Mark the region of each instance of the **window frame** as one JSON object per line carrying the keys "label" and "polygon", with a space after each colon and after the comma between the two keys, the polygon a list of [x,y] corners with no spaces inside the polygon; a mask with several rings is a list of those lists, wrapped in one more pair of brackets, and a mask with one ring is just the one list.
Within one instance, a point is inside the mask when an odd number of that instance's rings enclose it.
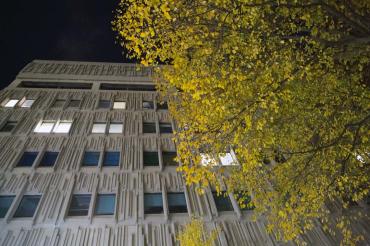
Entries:
{"label": "window frame", "polygon": [[[33,218],[35,215],[39,207],[41,199],[42,199],[42,195],[40,194],[27,194],[23,195],[16,208],[12,217],[15,218]],[[36,205],[33,209],[32,215],[30,216],[22,216],[17,214],[21,212],[18,212],[21,207],[23,202],[26,197],[38,197],[38,200]],[[29,207],[28,205],[27,207]]]}
{"label": "window frame", "polygon": [[[31,108],[35,102],[37,100],[35,99],[29,99],[25,98],[21,103],[20,101],[20,107],[23,108]],[[31,102],[29,101],[33,102],[29,105],[24,105],[28,102]]]}
{"label": "window frame", "polygon": [[[8,205],[7,203],[8,207],[2,210],[0,208],[0,219],[1,219],[5,218],[8,213],[9,213],[10,209],[12,206],[15,200],[16,196],[16,195],[9,194],[9,195],[7,194],[5,195],[0,195],[0,206],[4,204],[5,203],[1,201],[1,198],[12,198],[9,204]],[[1,211],[5,211],[4,212],[2,215]]]}
{"label": "window frame", "polygon": [[11,98],[9,99],[7,99],[5,103],[3,105],[4,108],[13,108],[17,106],[17,105],[20,101],[19,99]]}
{"label": "window frame", "polygon": [[[142,130],[143,134],[157,134],[157,131],[156,122],[143,122],[142,125]],[[145,124],[148,128],[150,126],[149,130],[150,128],[151,130],[154,124],[154,132],[152,131],[145,131],[146,127],[145,129]]]}
{"label": "window frame", "polygon": [[[113,216],[117,213],[116,212],[117,197],[116,193],[97,193],[95,198],[94,205],[94,216]],[[113,196],[114,201],[113,202],[113,209],[112,213],[97,213],[97,211],[99,204],[99,200],[97,200],[101,197],[105,197],[104,196],[108,197],[109,196]]]}
{"label": "window frame", "polygon": [[[143,151],[143,166],[144,168],[149,167],[159,167],[160,165],[159,156],[159,152],[157,151]],[[145,161],[146,157],[145,159],[146,154],[153,155],[151,156],[147,156],[147,158],[149,157],[153,157],[157,158],[156,161],[157,159],[158,164],[154,165],[152,164],[146,165],[146,159]]]}
{"label": "window frame", "polygon": [[[153,110],[155,109],[154,104],[154,102],[152,101],[143,100],[142,103],[142,109],[145,110]],[[145,106],[146,104],[150,107]]]}
{"label": "window frame", "polygon": [[[58,151],[45,151],[40,159],[40,160],[37,165],[37,167],[44,168],[51,168],[55,167],[56,164],[58,160],[60,152]],[[43,163],[45,158],[47,154],[51,154],[49,153],[54,154],[56,153],[55,159],[53,160],[53,164],[51,165],[44,165]],[[52,158],[54,158],[53,156]]]}
{"label": "window frame", "polygon": [[[144,202],[143,200],[144,217],[146,215],[159,215],[164,214],[164,203],[163,196],[161,192],[144,192],[143,198]],[[150,206],[152,207],[148,209],[150,210],[153,210],[153,207],[154,207],[154,211],[150,211],[148,213],[147,208],[146,201],[148,201],[148,199],[144,199],[149,196],[156,196],[160,197],[161,203],[162,201],[162,205],[160,209],[160,212],[156,211],[159,207],[153,206]]]}
{"label": "window frame", "polygon": [[[172,123],[168,122],[159,122],[159,130],[160,134],[173,134],[173,130]],[[170,132],[169,130],[170,127]]]}
{"label": "window frame", "polygon": [[[38,152],[40,151],[25,150],[27,151],[23,151],[22,155],[19,158],[15,166],[15,167],[24,168],[30,167],[30,168],[34,166],[38,159],[40,153]],[[25,164],[20,165],[20,163],[23,159],[24,162],[25,154],[27,153],[31,153],[36,155],[33,157],[31,158],[33,158],[32,163],[31,165],[23,165]]]}
{"label": "window frame", "polygon": [[[98,103],[97,104],[97,109],[102,110],[108,110],[112,108],[112,104],[111,100],[103,99],[99,99]],[[104,103],[109,103],[109,105],[104,105]],[[109,107],[106,107],[107,106]]]}
{"label": "window frame", "polygon": [[[2,133],[12,133],[17,126],[18,122],[19,121],[12,121],[8,120],[1,126],[0,131]],[[9,130],[4,130],[5,128],[10,126],[11,125],[15,125]]]}
{"label": "window frame", "polygon": [[[217,212],[235,212],[231,199],[229,195],[226,191],[222,191],[220,195],[218,195],[216,191],[212,191],[212,195],[215,206],[217,210]],[[221,203],[225,202],[226,200],[228,204],[225,206],[226,205]],[[224,206],[226,207],[221,207]]]}
{"label": "window frame", "polygon": [[[113,104],[113,109],[118,110],[123,110],[127,109],[127,102],[125,101],[114,101]],[[118,105],[123,105],[123,107],[118,107]]]}
{"label": "window frame", "polygon": [[[120,167],[121,157],[121,153],[120,151],[116,151],[112,150],[113,151],[105,151],[103,156],[102,167]],[[118,154],[118,160],[116,165],[106,164],[107,157],[107,153],[108,155],[109,153],[114,154]]]}
{"label": "window frame", "polygon": [[[82,167],[98,167],[100,163],[101,156],[101,152],[99,151],[89,150],[85,150],[83,154],[82,159],[80,165]],[[86,163],[86,154],[89,153],[98,154],[97,159],[97,163],[93,165],[86,165],[87,161]],[[96,157],[95,155],[94,160]]]}
{"label": "window frame", "polygon": [[[107,130],[108,122],[93,122],[91,130],[92,135],[93,134],[106,134]],[[100,124],[100,127],[104,125],[104,130],[101,130],[97,131],[96,128],[97,130]],[[95,132],[94,130],[95,128]]]}
{"label": "window frame", "polygon": [[[66,216],[71,218],[76,217],[87,217],[91,208],[91,204],[93,195],[90,193],[72,193],[70,199],[67,211],[66,212]],[[88,206],[86,210],[86,208],[82,211],[86,211],[86,214],[71,214],[71,206],[73,205],[73,201],[74,197],[89,197]],[[75,208],[74,210],[79,210],[77,209],[79,208]],[[82,210],[82,209],[78,209],[80,210]]]}
{"label": "window frame", "polygon": [[[185,192],[167,192],[167,198],[168,208],[168,212],[171,214],[179,214],[188,213],[188,206],[187,204]],[[184,200],[185,204],[178,205],[179,207],[182,206],[182,208],[177,208],[182,211],[176,211],[176,208],[173,206],[177,206],[173,204],[171,206],[170,197],[174,195],[183,195],[183,202]],[[185,207],[185,211],[184,209],[183,207]]]}

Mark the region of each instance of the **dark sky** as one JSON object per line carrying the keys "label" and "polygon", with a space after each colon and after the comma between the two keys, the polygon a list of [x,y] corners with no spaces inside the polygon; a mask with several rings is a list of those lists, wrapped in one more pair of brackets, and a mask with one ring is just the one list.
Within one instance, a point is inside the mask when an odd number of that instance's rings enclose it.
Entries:
{"label": "dark sky", "polygon": [[1,3],[0,18],[0,47],[1,51],[0,80],[0,90],[10,83],[21,69],[29,62],[36,59],[70,60],[120,62],[128,62],[122,54],[123,50],[118,44],[115,44],[114,33],[111,29],[112,12],[116,6],[119,0],[8,0]]}

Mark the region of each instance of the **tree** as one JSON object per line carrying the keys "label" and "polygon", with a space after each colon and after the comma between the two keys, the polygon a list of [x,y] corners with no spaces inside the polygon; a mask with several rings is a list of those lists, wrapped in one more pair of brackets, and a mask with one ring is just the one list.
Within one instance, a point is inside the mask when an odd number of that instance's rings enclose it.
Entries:
{"label": "tree", "polygon": [[[359,201],[369,194],[370,164],[369,144],[370,98],[369,92],[370,66],[370,3],[366,0],[339,1],[329,0],[288,1],[250,0],[167,0],[122,0],[112,25],[118,34],[119,41],[128,51],[130,57],[140,59],[144,65],[161,65],[156,70],[156,77],[161,94],[169,101],[170,112],[178,124],[176,135],[177,149],[182,166],[178,169],[183,172],[187,183],[206,187],[211,184],[220,189],[225,185],[230,192],[242,194],[241,199],[251,195],[255,210],[269,219],[268,229],[284,240],[292,240],[313,227],[315,221],[320,220],[325,226],[329,223],[328,206],[333,203],[340,203],[345,212],[350,203]],[[229,169],[215,167],[215,161],[202,166],[202,155],[209,154],[214,156],[227,152],[231,147],[235,152],[241,166]],[[361,237],[351,233],[349,222],[353,219],[347,216],[337,218],[335,224],[343,232],[345,244]]]}
{"label": "tree", "polygon": [[208,233],[204,223],[201,219],[197,218],[192,218],[192,220],[184,226],[183,230],[181,230],[177,238],[181,246],[200,246],[198,245],[207,246],[212,246],[217,236],[217,231],[215,230],[211,231],[213,232]]}

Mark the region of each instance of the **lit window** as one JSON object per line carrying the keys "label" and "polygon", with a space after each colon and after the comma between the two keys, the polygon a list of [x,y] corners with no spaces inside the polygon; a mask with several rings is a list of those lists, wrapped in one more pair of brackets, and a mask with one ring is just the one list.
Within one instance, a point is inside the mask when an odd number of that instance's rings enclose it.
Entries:
{"label": "lit window", "polygon": [[64,105],[66,101],[62,99],[59,99],[55,100],[52,106],[54,108],[62,108]]}
{"label": "lit window", "polygon": [[91,197],[91,195],[89,194],[82,194],[78,195],[74,194],[72,197],[68,212],[68,216],[84,216],[88,215],[89,208]]}
{"label": "lit window", "polygon": [[176,152],[167,152],[163,151],[162,153],[162,157],[163,163],[165,166],[176,166],[179,164],[174,160],[177,156]]}
{"label": "lit window", "polygon": [[82,166],[97,166],[99,162],[100,154],[100,152],[88,151],[86,153],[85,151],[84,157],[82,162]]}
{"label": "lit window", "polygon": [[154,109],[154,103],[151,101],[143,101],[142,104],[142,108],[145,109]]}
{"label": "lit window", "polygon": [[115,101],[113,105],[113,109],[126,109],[126,102],[124,101]]}
{"label": "lit window", "polygon": [[15,107],[15,106],[18,102],[20,100],[15,99],[11,99],[3,106],[6,107],[12,107],[10,108],[14,107]]}
{"label": "lit window", "polygon": [[205,166],[214,165],[216,164],[215,160],[211,155],[203,153],[200,154],[201,158],[201,165]]}
{"label": "lit window", "polygon": [[53,130],[54,133],[69,133],[70,127],[71,129],[72,121],[62,121],[60,122],[58,123],[60,124],[56,124],[55,128]]}
{"label": "lit window", "polygon": [[71,108],[79,108],[80,104],[81,101],[79,100],[70,100],[68,104],[68,107]]}
{"label": "lit window", "polygon": [[7,121],[0,130],[0,132],[11,132],[16,126],[17,122],[15,121]]}
{"label": "lit window", "polygon": [[162,194],[160,193],[145,193],[144,196],[144,213],[147,214],[158,214],[163,213],[163,203]]}
{"label": "lit window", "polygon": [[232,154],[230,153],[222,153],[224,154],[219,154],[220,162],[221,160],[221,165],[225,166],[232,165],[236,165],[237,163],[234,159]]}
{"label": "lit window", "polygon": [[143,162],[144,166],[159,166],[159,163],[158,152],[148,152],[144,151],[143,156]]}
{"label": "lit window", "polygon": [[34,214],[37,208],[39,202],[41,198],[41,195],[24,195],[14,215],[15,218],[22,217],[33,217]]}
{"label": "lit window", "polygon": [[103,165],[104,166],[119,166],[120,154],[120,152],[114,152],[108,151],[110,152],[105,152],[104,156]]}
{"label": "lit window", "polygon": [[231,203],[230,199],[227,193],[225,192],[221,192],[220,196],[219,194],[218,196],[217,192],[212,192],[213,197],[215,202],[216,207],[219,212],[226,211],[233,211],[233,207]]}
{"label": "lit window", "polygon": [[114,214],[115,204],[115,194],[98,194],[96,199],[95,214],[96,215],[112,215]]}
{"label": "lit window", "polygon": [[31,152],[25,151],[22,156],[17,165],[17,167],[31,167],[33,164],[38,154],[38,152]]}
{"label": "lit window", "polygon": [[34,132],[39,133],[50,133],[52,130],[55,123],[55,121],[41,121],[36,127],[34,131]]}
{"label": "lit window", "polygon": [[157,109],[160,110],[168,110],[168,106],[167,102],[160,102],[162,103],[157,103]]}
{"label": "lit window", "polygon": [[172,127],[171,123],[159,123],[160,134],[161,133],[173,133],[172,128]]}
{"label": "lit window", "polygon": [[169,213],[187,213],[187,208],[185,194],[181,192],[179,193],[167,193],[168,205]]}
{"label": "lit window", "polygon": [[28,99],[24,100],[24,101],[21,106],[23,108],[30,108],[33,104],[35,101],[34,99]]}
{"label": "lit window", "polygon": [[15,197],[16,196],[0,196],[0,218],[4,218],[8,211]]}
{"label": "lit window", "polygon": [[99,108],[110,108],[111,104],[112,103],[108,100],[99,100],[98,107]]}
{"label": "lit window", "polygon": [[106,127],[107,124],[105,123],[95,123],[93,124],[92,133],[105,133]]}
{"label": "lit window", "polygon": [[55,163],[57,159],[59,152],[54,152],[48,151],[44,153],[43,157],[40,162],[38,166],[41,167],[50,167],[54,166]]}
{"label": "lit window", "polygon": [[110,123],[109,128],[109,133],[122,133],[123,131],[123,124],[121,123]]}
{"label": "lit window", "polygon": [[156,127],[155,123],[149,122],[144,122],[143,125],[143,133],[156,133]]}

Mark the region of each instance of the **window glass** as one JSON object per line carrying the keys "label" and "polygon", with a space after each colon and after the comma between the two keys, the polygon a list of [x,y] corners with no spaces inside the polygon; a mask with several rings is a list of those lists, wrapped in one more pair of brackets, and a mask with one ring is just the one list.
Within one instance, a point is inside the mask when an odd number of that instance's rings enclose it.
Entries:
{"label": "window glass", "polygon": [[15,197],[16,196],[0,196],[0,218],[4,218],[10,207]]}
{"label": "window glass", "polygon": [[53,128],[53,127],[55,123],[55,121],[43,121],[37,125],[34,131],[34,132],[39,133],[50,133]]}
{"label": "window glass", "polygon": [[100,152],[87,151],[86,153],[85,151],[84,157],[82,162],[82,166],[97,166],[99,162]]}
{"label": "window glass", "polygon": [[52,106],[54,108],[62,108],[64,106],[65,102],[66,101],[62,99],[58,99],[56,100],[55,100]]}
{"label": "window glass", "polygon": [[98,107],[99,108],[110,108],[111,104],[110,100],[99,100]]}
{"label": "window glass", "polygon": [[22,217],[33,217],[34,214],[36,210],[41,197],[41,195],[24,195],[14,215],[15,218]]}
{"label": "window glass", "polygon": [[200,154],[201,158],[201,163],[203,166],[216,165],[216,162],[214,158],[209,154],[202,153]]}
{"label": "window glass", "polygon": [[57,159],[59,152],[56,152],[49,151],[45,152],[38,166],[41,167],[50,167],[54,166],[55,163]]}
{"label": "window glass", "polygon": [[113,105],[113,109],[126,109],[126,102],[124,101],[115,101]]}
{"label": "window glass", "polygon": [[212,192],[213,197],[215,202],[216,207],[219,212],[226,211],[233,211],[233,207],[231,203],[230,199],[227,193],[222,191],[220,195],[217,195],[217,192]]}
{"label": "window glass", "polygon": [[73,194],[72,197],[68,212],[68,216],[84,216],[88,215],[89,206],[90,204],[91,195],[89,194]]}
{"label": "window glass", "polygon": [[95,123],[93,124],[92,133],[105,133],[106,127],[106,123]]}
{"label": "window glass", "polygon": [[[234,194],[234,196],[239,205],[239,206],[242,211],[249,210],[253,210],[255,208],[252,202],[251,201],[251,197],[248,195],[240,193],[236,193],[238,194]],[[239,204],[239,200],[241,197],[245,197],[245,199],[243,199],[242,204]]]}
{"label": "window glass", "polygon": [[26,152],[28,151],[24,152],[22,156],[17,165],[17,167],[31,167],[33,164],[38,154],[38,152]]}
{"label": "window glass", "polygon": [[163,213],[163,206],[162,193],[145,193],[144,196],[144,213],[147,214],[158,214]]}
{"label": "window glass", "polygon": [[233,157],[231,153],[221,153],[223,154],[219,154],[219,156],[221,163],[223,166],[232,165],[236,165],[237,163],[235,162]]}
{"label": "window glass", "polygon": [[53,130],[54,133],[69,133],[69,131],[72,125],[72,121],[63,121],[59,122]]}
{"label": "window glass", "polygon": [[187,208],[185,194],[181,192],[177,193],[167,193],[168,204],[168,208],[170,213],[187,213]]}
{"label": "window glass", "polygon": [[104,155],[103,166],[119,166],[120,154],[120,152],[116,152],[108,151],[107,153],[106,151]]}
{"label": "window glass", "polygon": [[91,89],[92,87],[92,83],[87,83],[67,82],[60,82],[42,81],[22,81],[18,86],[18,87],[23,88],[44,88],[63,89]]}
{"label": "window glass", "polygon": [[154,103],[151,101],[143,101],[142,104],[142,108],[145,109],[154,109]]}
{"label": "window glass", "polygon": [[123,124],[121,123],[110,123],[109,128],[109,133],[122,133],[123,131]]}
{"label": "window glass", "polygon": [[167,166],[176,166],[179,164],[174,160],[177,156],[176,152],[163,151],[162,154],[162,156],[163,164]]}
{"label": "window glass", "polygon": [[17,122],[15,121],[7,121],[0,130],[0,132],[11,132],[16,126]]}
{"label": "window glass", "polygon": [[21,107],[24,108],[30,108],[33,104],[35,100],[33,99],[27,99],[22,103]]}
{"label": "window glass", "polygon": [[155,123],[151,122],[144,122],[143,125],[143,133],[156,133],[156,127]]}
{"label": "window glass", "polygon": [[172,127],[171,123],[159,123],[160,134],[161,133],[173,133],[172,128]]}
{"label": "window glass", "polygon": [[112,215],[114,214],[115,204],[115,194],[98,194],[96,199],[95,214],[96,215]]}
{"label": "window glass", "polygon": [[159,166],[159,163],[158,152],[150,152],[144,151],[143,157],[144,165],[145,166]]}
{"label": "window glass", "polygon": [[78,108],[80,106],[80,102],[82,101],[79,100],[70,100],[68,104],[68,107],[71,108]]}
{"label": "window glass", "polygon": [[15,106],[18,102],[20,100],[15,99],[11,99],[3,106],[6,107],[15,107]]}
{"label": "window glass", "polygon": [[168,110],[168,106],[167,102],[162,102],[157,104],[157,109],[160,110]]}

